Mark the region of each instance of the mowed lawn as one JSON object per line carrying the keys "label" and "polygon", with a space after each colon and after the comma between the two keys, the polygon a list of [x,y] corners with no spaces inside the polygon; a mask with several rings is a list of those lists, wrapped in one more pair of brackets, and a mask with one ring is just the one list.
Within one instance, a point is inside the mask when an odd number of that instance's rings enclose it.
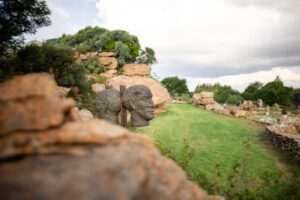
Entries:
{"label": "mowed lawn", "polygon": [[192,105],[184,104],[172,104],[167,112],[151,121],[150,126],[141,128],[134,129],[135,132],[144,134],[154,139],[161,149],[163,153],[177,161],[179,160],[183,150],[184,140],[187,141],[193,155],[188,160],[189,166],[200,171],[210,180],[216,179],[216,168],[222,173],[217,177],[218,181],[213,184],[219,184],[220,187],[229,187],[228,182],[228,176],[232,171],[235,163],[242,162],[246,162],[246,168],[248,175],[254,182],[258,182],[267,178],[271,180],[279,179],[289,181],[289,179],[300,175],[299,167],[289,160],[289,156],[272,146],[264,134],[264,127],[258,124],[245,119],[238,119],[217,114],[213,112],[204,110]]}

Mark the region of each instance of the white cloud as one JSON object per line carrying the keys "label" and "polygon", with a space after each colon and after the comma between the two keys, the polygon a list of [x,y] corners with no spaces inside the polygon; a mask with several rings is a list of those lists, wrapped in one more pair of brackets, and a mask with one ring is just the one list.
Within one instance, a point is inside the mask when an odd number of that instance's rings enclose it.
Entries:
{"label": "white cloud", "polygon": [[[298,9],[292,9],[291,3],[299,4],[294,0],[283,2],[279,0],[259,0],[254,1],[242,0],[238,2],[231,0],[190,0],[186,1],[180,0],[153,0],[149,1],[133,0],[97,0],[98,17],[102,20],[101,26],[111,29],[123,29],[128,31],[132,34],[137,35],[142,45],[152,47],[156,52],[159,63],[153,67],[154,72],[162,77],[173,75],[188,77],[212,77],[254,72],[271,69],[278,66],[287,67],[300,65],[300,49],[299,24],[296,19],[300,19]],[[287,7],[292,11],[287,13]]]}
{"label": "white cloud", "polygon": [[190,91],[194,91],[195,87],[199,84],[205,83],[209,83],[213,84],[216,83],[220,83],[224,85],[229,85],[236,89],[240,91],[243,91],[249,84],[254,82],[257,81],[264,83],[264,84],[271,81],[275,79],[276,76],[279,76],[286,86],[300,87],[300,66],[293,69],[278,67],[272,68],[271,70],[255,72],[253,73],[235,75],[227,76],[223,76],[215,78],[196,78],[186,77],[188,80],[188,84]]}

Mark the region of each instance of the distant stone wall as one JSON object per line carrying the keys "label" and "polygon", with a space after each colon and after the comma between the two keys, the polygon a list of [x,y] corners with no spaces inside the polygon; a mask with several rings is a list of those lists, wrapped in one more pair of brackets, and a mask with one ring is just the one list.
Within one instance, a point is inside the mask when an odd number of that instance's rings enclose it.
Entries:
{"label": "distant stone wall", "polygon": [[282,127],[273,125],[271,126],[267,126],[266,131],[267,136],[270,138],[272,143],[276,146],[280,148],[285,151],[290,152],[293,156],[294,154],[294,158],[299,166],[300,166],[300,134],[287,134],[285,129],[289,129],[289,127]]}

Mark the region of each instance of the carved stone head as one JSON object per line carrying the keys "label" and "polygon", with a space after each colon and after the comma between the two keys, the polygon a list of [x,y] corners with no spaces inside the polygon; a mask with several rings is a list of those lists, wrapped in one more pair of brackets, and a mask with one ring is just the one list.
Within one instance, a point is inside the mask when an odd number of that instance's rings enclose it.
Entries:
{"label": "carved stone head", "polygon": [[119,124],[119,120],[118,116],[120,111],[120,92],[114,89],[106,89],[97,94],[96,99],[97,108],[98,114],[99,117],[109,121],[116,124]]}
{"label": "carved stone head", "polygon": [[149,125],[149,121],[154,118],[154,105],[152,99],[152,94],[149,88],[143,85],[135,85],[125,90],[123,97],[123,104],[126,109],[130,112],[131,118],[131,125],[134,127],[146,126]]}

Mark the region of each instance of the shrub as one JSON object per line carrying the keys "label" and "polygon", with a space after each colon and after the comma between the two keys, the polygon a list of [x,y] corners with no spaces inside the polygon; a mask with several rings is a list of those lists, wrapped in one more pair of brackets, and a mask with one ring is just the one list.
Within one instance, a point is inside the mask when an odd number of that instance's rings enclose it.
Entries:
{"label": "shrub", "polygon": [[229,95],[229,96],[226,101],[227,104],[233,105],[237,105],[239,103],[243,102],[243,100],[244,100],[242,96],[238,94],[232,94],[234,95]]}
{"label": "shrub", "polygon": [[89,73],[95,74],[99,74],[106,71],[106,67],[100,63],[99,59],[97,58],[99,57],[90,57],[89,59],[83,62],[83,66],[87,71]]}

